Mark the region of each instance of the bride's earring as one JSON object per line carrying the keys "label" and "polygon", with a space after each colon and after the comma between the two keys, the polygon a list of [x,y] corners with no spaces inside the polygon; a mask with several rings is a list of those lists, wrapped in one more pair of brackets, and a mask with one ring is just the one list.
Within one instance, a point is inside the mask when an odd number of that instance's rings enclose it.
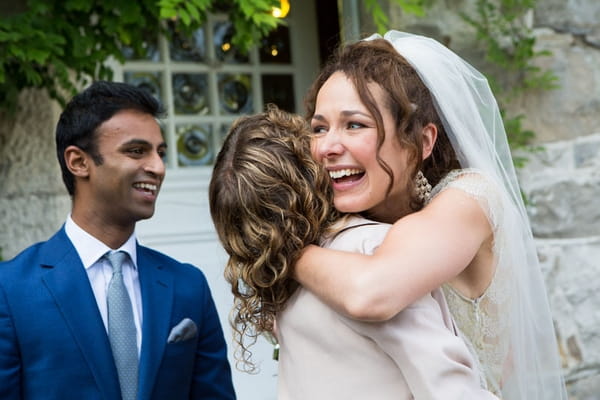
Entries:
{"label": "bride's earring", "polygon": [[415,191],[420,201],[426,203],[430,199],[431,195],[432,187],[429,183],[427,179],[424,175],[420,169],[416,174],[415,181]]}

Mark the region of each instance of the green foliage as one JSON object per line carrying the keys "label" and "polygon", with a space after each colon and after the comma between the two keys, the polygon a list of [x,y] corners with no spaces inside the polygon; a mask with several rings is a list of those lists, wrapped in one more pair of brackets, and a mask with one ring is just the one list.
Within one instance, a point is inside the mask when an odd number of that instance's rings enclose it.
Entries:
{"label": "green foliage", "polygon": [[[367,12],[371,14],[374,22],[377,28],[378,33],[382,34],[389,30],[389,18],[383,10],[378,0],[365,0],[364,3]],[[403,11],[421,17],[425,15],[426,0],[393,0],[393,3],[397,4]]]}
{"label": "green foliage", "polygon": [[516,168],[520,168],[524,167],[528,160],[528,158],[524,156],[518,155],[520,153],[515,153],[514,150],[538,151],[542,149],[540,146],[531,146],[531,141],[535,138],[535,133],[531,130],[524,129],[522,126],[522,121],[525,116],[521,114],[513,117],[507,117],[503,109],[502,116],[510,147],[513,152],[513,162]]}
{"label": "green foliage", "polygon": [[[483,43],[486,51],[486,59],[500,71],[499,76],[489,76],[490,83],[499,103],[509,143],[512,149],[527,149],[535,152],[536,148],[529,145],[535,136],[535,132],[522,128],[523,115],[507,116],[503,105],[507,104],[518,95],[531,90],[550,90],[557,87],[557,78],[551,71],[543,70],[533,63],[536,58],[550,55],[549,51],[536,51],[535,46],[535,37],[525,21],[529,10],[533,9],[537,0],[476,0],[475,16],[460,13],[461,17],[476,30],[477,39]],[[379,33],[389,30],[389,20],[378,0],[365,0],[365,7],[371,14]],[[433,0],[393,0],[404,12],[423,17]],[[523,167],[527,160],[523,157],[514,157],[516,167]]]}
{"label": "green foliage", "polygon": [[263,0],[233,0],[238,6],[229,14],[231,21],[236,28],[236,36],[232,39],[232,43],[238,47],[243,49],[247,49],[260,41],[260,39],[266,36],[280,24],[283,20],[272,17],[269,13],[273,6],[278,4],[278,2]]}
{"label": "green foliage", "polygon": [[[536,51],[535,46],[535,37],[526,22],[527,13],[534,7],[537,0],[476,0],[476,16],[471,16],[461,13],[464,20],[475,28],[478,40],[482,42],[486,50],[486,60],[499,67],[502,75],[502,79],[491,77],[490,82],[501,107],[506,104],[525,91],[538,90],[550,90],[557,87],[557,77],[551,71],[543,70],[533,63],[536,58],[550,55],[549,51]],[[523,115],[507,117],[503,111],[504,123],[511,149],[526,148],[535,136],[534,132],[522,128]],[[526,160],[521,158],[515,160],[516,167],[523,166]]]}
{"label": "green foliage", "polygon": [[511,87],[507,94],[512,95],[520,93],[524,90],[533,89],[552,89],[556,87],[557,79],[550,71],[545,71],[533,64],[533,60],[541,56],[549,56],[549,51],[535,51],[535,37],[525,21],[527,12],[533,8],[537,0],[476,0],[476,17],[461,14],[464,20],[476,29],[478,39],[483,43],[487,50],[487,60],[497,65],[510,74],[518,77],[517,84]]}
{"label": "green foliage", "polygon": [[50,96],[63,104],[75,91],[78,86],[84,84],[90,79],[111,79],[112,71],[103,63],[111,57],[121,62],[125,61],[120,50],[125,46],[132,48],[137,54],[142,54],[144,43],[156,37],[158,28],[166,26],[163,22],[168,21],[184,32],[191,32],[202,25],[208,12],[221,11],[228,13],[236,31],[231,43],[246,51],[281,22],[269,13],[272,6],[278,4],[278,0],[140,0],[132,1],[110,0],[29,0],[27,11],[0,19],[0,111],[15,112],[18,92],[26,88],[42,88],[47,90]]}
{"label": "green foliage", "polygon": [[[500,71],[499,76],[489,76],[490,83],[499,103],[509,143],[512,149],[527,149],[535,152],[537,148],[529,145],[535,136],[535,132],[522,128],[523,115],[507,116],[503,105],[507,104],[518,95],[531,90],[550,90],[557,87],[557,78],[551,71],[543,70],[533,63],[536,58],[550,55],[549,51],[536,51],[535,46],[535,37],[525,21],[529,10],[533,9],[537,0],[476,0],[475,16],[460,13],[461,17],[476,30],[477,39],[483,43],[486,51],[486,59]],[[365,8],[370,12],[379,32],[383,33],[389,29],[389,20],[378,0],[365,0]],[[405,12],[423,17],[433,0],[393,0]],[[514,157],[516,167],[523,167],[527,160],[523,157]]]}

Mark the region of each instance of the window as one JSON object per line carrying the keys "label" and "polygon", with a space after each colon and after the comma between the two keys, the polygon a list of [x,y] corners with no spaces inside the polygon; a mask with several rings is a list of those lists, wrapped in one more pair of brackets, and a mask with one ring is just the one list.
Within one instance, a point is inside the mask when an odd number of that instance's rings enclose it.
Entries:
{"label": "window", "polygon": [[[288,24],[279,27],[247,54],[242,54],[231,45],[232,25],[224,16],[209,16],[206,23],[191,36],[185,36],[176,31],[173,25],[169,27],[174,39],[169,42],[163,35],[154,42],[144,43],[145,55],[134,55],[132,49],[124,49],[126,64],[114,66],[116,80],[131,83],[148,90],[165,105],[167,116],[163,121],[163,133],[168,144],[167,164],[170,169],[179,169],[197,166],[208,166],[212,164],[228,128],[238,116],[262,111],[266,103],[274,103],[284,110],[301,113],[302,97],[318,66],[318,48],[305,47],[304,51],[312,52],[308,57],[298,54],[304,46],[294,46],[294,33],[297,39],[302,34],[293,30],[302,26],[294,19],[293,12],[300,14],[300,9],[292,11],[287,19]],[[298,64],[296,60],[303,60],[303,65]]]}

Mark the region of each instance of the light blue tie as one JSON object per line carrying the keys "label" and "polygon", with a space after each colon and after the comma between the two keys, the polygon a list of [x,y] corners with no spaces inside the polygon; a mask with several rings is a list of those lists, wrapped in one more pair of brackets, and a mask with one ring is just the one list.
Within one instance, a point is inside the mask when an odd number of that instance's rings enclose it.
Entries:
{"label": "light blue tie", "polygon": [[128,254],[122,251],[106,254],[106,257],[112,266],[113,272],[107,291],[108,319],[108,326],[109,338],[118,374],[122,397],[123,400],[136,400],[138,377],[138,357],[136,331],[131,301],[124,284],[122,272],[122,265]]}

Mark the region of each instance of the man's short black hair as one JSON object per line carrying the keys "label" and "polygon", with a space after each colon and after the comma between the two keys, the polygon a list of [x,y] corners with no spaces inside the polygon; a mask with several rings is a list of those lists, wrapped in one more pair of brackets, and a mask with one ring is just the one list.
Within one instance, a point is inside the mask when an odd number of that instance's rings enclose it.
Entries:
{"label": "man's short black hair", "polygon": [[103,123],[111,118],[120,111],[129,110],[135,110],[159,118],[164,112],[161,103],[147,91],[127,83],[103,81],[96,81],[86,89],[72,98],[61,114],[56,130],[56,147],[58,160],[61,167],[63,180],[70,195],[73,196],[75,189],[74,177],[66,166],[64,155],[65,149],[69,146],[74,145],[91,155],[94,162],[98,165],[102,163],[102,156],[98,153],[97,138],[97,128]]}

